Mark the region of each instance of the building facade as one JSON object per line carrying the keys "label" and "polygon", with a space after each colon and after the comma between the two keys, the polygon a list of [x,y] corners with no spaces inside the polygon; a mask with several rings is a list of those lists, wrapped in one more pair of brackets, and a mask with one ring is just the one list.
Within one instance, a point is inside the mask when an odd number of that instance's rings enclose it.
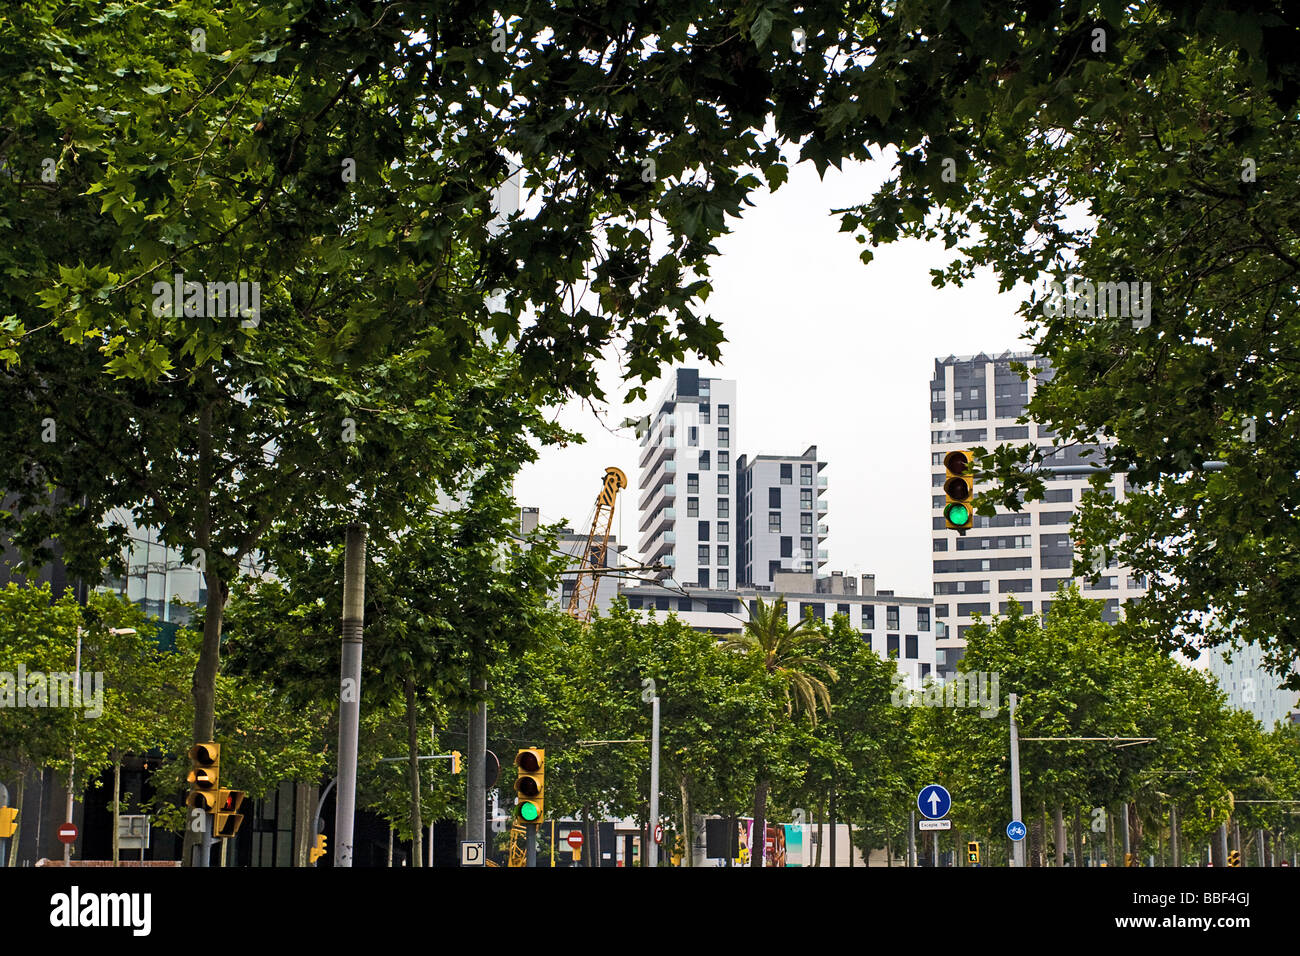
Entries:
{"label": "building facade", "polygon": [[[1070,520],[1089,486],[1087,477],[1044,474],[1047,490],[1044,500],[1026,503],[1019,513],[1000,508],[994,517],[975,516],[973,528],[964,536],[946,528],[943,514],[944,455],[953,450],[1032,442],[1050,450],[1054,433],[1035,422],[1019,422],[1037,384],[1051,379],[1052,371],[1046,361],[1030,352],[938,358],[930,385],[933,577],[936,618],[948,625],[938,647],[940,671],[951,671],[965,648],[965,633],[977,615],[1004,614],[1013,598],[1034,613],[1046,613],[1059,586],[1071,581],[1075,549],[1070,534]],[[1146,584],[1112,562],[1096,583],[1077,580],[1086,597],[1105,601],[1104,618],[1116,621],[1123,601],[1142,595]],[[1087,446],[1053,450],[1048,465],[1088,464],[1099,456],[1084,456]],[[1123,476],[1112,480],[1109,492],[1122,501],[1125,491]],[[1011,366],[1021,362],[1034,371],[1026,382]]]}
{"label": "building facade", "polygon": [[1300,715],[1300,694],[1280,687],[1280,677],[1264,668],[1263,653],[1257,645],[1246,645],[1233,650],[1230,654],[1215,649],[1207,654],[1209,671],[1217,680],[1231,707],[1251,713],[1268,730],[1280,721],[1295,721]]}
{"label": "building facade", "polygon": [[817,572],[828,562],[828,552],[821,547],[829,531],[825,523],[827,479],[820,474],[827,462],[818,460],[815,444],[799,456],[760,455],[751,460],[743,455],[737,460],[736,484],[739,507],[739,561],[738,584],[769,591],[780,572]]}
{"label": "building facade", "polygon": [[662,575],[686,587],[729,589],[736,583],[736,502],[734,450],[737,446],[736,382],[702,377],[696,369],[678,369],[655,405],[641,440],[639,495],[639,550],[646,564],[662,564],[670,569]]}

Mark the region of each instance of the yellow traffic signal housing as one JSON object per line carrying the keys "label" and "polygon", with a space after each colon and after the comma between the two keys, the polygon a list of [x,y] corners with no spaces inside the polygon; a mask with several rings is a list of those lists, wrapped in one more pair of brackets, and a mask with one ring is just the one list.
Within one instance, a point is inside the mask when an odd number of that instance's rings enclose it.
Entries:
{"label": "yellow traffic signal housing", "polygon": [[237,834],[243,819],[240,809],[245,798],[245,792],[236,790],[220,789],[219,793],[214,828],[214,835],[219,838],[233,837]]}
{"label": "yellow traffic signal housing", "polygon": [[452,774],[458,774],[461,772],[461,766],[462,754],[458,751],[452,751],[451,755],[452,763]]}
{"label": "yellow traffic signal housing", "polygon": [[1135,867],[1139,866],[1138,858],[1136,854],[1132,853],[1126,853],[1124,856],[1124,867]]}
{"label": "yellow traffic signal housing", "polygon": [[18,809],[11,807],[0,807],[0,839],[12,838],[15,834],[17,830],[17,821],[19,813]]}
{"label": "yellow traffic signal housing", "polygon": [[1229,852],[1228,861],[1228,867],[1241,867],[1241,856],[1240,851],[1233,850]]}
{"label": "yellow traffic signal housing", "polygon": [[309,856],[310,862],[314,865],[321,858],[326,855],[326,847],[327,839],[325,834],[321,833],[317,835],[315,843],[309,851]]}
{"label": "yellow traffic signal housing", "polygon": [[972,841],[967,844],[968,863],[973,864],[980,864],[980,842]]}
{"label": "yellow traffic signal housing", "polygon": [[974,480],[970,468],[973,457],[969,451],[957,450],[946,454],[944,460],[946,474],[944,484],[945,497],[944,516],[946,528],[956,530],[962,535],[973,526],[973,511]]}
{"label": "yellow traffic signal housing", "polygon": [[545,751],[537,748],[527,748],[518,750],[515,762],[518,777],[515,782],[516,800],[516,814],[522,822],[529,824],[541,823],[544,813],[544,781]]}
{"label": "yellow traffic signal housing", "polygon": [[195,743],[187,752],[192,766],[187,778],[191,789],[186,799],[186,806],[193,808],[198,807],[209,813],[215,813],[217,808],[219,784],[220,745],[213,742]]}

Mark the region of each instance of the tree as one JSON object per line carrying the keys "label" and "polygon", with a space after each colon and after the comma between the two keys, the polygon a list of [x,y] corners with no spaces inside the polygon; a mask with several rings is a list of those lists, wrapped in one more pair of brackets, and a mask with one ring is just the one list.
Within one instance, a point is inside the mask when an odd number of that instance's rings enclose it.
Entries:
{"label": "tree", "polygon": [[[815,724],[818,705],[827,712],[830,708],[830,696],[823,678],[833,681],[836,673],[811,653],[827,640],[822,635],[811,632],[807,625],[810,618],[805,618],[793,626],[789,625],[784,599],[779,598],[769,606],[759,597],[740,635],[725,642],[722,648],[748,655],[756,659],[767,673],[778,678],[784,695],[787,718],[797,713],[805,715]],[[766,804],[771,777],[761,771],[756,783],[754,819],[755,846],[761,847],[766,833]],[[762,866],[762,852],[753,852],[752,866]]]}

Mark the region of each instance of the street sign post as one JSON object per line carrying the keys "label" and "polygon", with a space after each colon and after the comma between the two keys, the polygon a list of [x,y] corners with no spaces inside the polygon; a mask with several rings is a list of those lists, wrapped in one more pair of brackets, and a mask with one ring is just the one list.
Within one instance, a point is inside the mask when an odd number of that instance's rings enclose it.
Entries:
{"label": "street sign post", "polygon": [[1023,840],[1027,832],[1024,822],[1017,820],[1013,820],[1006,826],[1006,833],[1009,839],[1016,842]]}
{"label": "street sign post", "polygon": [[937,820],[923,820],[919,822],[918,827],[919,831],[944,831],[951,830],[952,826],[952,821],[947,819],[941,819]]}
{"label": "street sign post", "polygon": [[932,784],[923,788],[918,795],[917,802],[918,808],[923,815],[930,819],[937,819],[945,817],[951,809],[952,800],[948,791],[943,786]]}
{"label": "street sign post", "polygon": [[74,844],[78,835],[78,829],[74,823],[66,822],[58,826],[57,837],[59,841],[65,844]]}

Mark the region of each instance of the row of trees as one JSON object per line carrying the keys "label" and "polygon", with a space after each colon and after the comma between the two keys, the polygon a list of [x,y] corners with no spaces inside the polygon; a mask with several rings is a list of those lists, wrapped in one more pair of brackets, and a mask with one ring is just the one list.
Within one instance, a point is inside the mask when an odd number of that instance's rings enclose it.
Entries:
{"label": "row of trees", "polygon": [[[915,794],[925,783],[942,782],[954,795],[955,846],[965,833],[996,845],[1010,809],[1006,695],[1017,693],[1022,737],[1154,739],[1133,747],[1088,740],[1027,741],[1022,744],[1022,795],[1037,861],[1077,855],[1085,837],[1102,831],[1114,841],[1118,806],[1129,804],[1134,849],[1164,849],[1173,808],[1185,853],[1195,854],[1230,817],[1249,834],[1265,829],[1276,840],[1291,832],[1288,804],[1300,790],[1300,737],[1294,724],[1267,731],[1245,713],[1230,710],[1212,680],[1100,620],[1101,604],[1063,590],[1044,619],[1012,610],[971,628],[961,670],[968,677],[998,675],[980,701],[899,684],[895,663],[881,658],[843,616],[788,625],[783,606],[760,604],[741,632],[723,640],[667,617],[632,611],[621,601],[586,627],[547,604],[543,587],[557,565],[545,530],[505,556],[468,539],[486,507],[439,515],[421,549],[394,547],[374,556],[366,641],[360,803],[385,817],[419,860],[422,828],[432,819],[464,819],[464,778],[412,758],[430,745],[463,750],[471,661],[478,654],[488,672],[489,746],[507,761],[520,746],[546,747],[548,815],[590,821],[608,814],[648,819],[649,744],[590,744],[650,737],[649,686],[661,699],[661,822],[692,846],[698,815],[753,816],[761,834],[763,819],[852,822],[859,851],[888,847],[890,860],[902,855]],[[42,587],[0,590],[0,657],[31,672],[71,671],[78,626],[83,630],[82,670],[104,674],[103,715],[94,720],[71,708],[0,708],[1,759],[15,768],[66,767],[75,731],[78,774],[92,783],[129,753],[152,754],[155,823],[177,829],[191,702],[185,690],[198,652],[199,634],[182,628],[173,649],[159,651],[154,627],[133,605],[99,594],[84,609]],[[261,797],[285,779],[317,784],[334,765],[333,698],[339,660],[332,601],[303,598],[280,580],[241,587],[227,618],[229,672],[219,680],[224,782]],[[300,569],[300,581],[337,578],[340,556],[329,548]],[[483,604],[469,606],[449,582],[478,574]],[[452,556],[463,565],[439,566],[433,555]],[[406,771],[380,759],[407,755]]]}

